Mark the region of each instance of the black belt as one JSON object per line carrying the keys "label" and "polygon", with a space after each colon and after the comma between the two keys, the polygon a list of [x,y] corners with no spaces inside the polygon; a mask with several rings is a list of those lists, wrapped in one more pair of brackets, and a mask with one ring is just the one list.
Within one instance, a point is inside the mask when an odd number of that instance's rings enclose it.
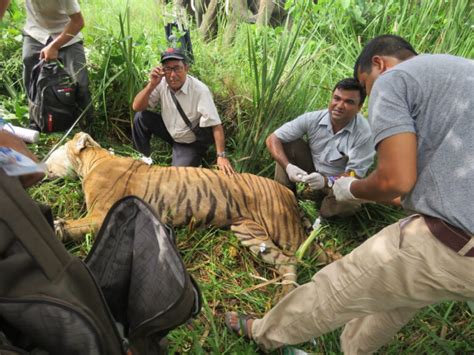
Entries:
{"label": "black belt", "polygon": [[[457,253],[473,238],[468,234],[462,230],[449,224],[441,219],[429,216],[423,215],[423,217],[431,233],[441,242],[445,245]],[[473,247],[465,253],[463,256],[474,257],[474,247]]]}

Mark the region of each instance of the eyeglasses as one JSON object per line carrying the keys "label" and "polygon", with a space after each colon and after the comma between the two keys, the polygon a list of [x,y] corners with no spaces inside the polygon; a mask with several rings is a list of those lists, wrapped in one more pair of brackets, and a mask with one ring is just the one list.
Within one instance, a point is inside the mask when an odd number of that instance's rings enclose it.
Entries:
{"label": "eyeglasses", "polygon": [[173,70],[176,74],[179,74],[183,72],[184,71],[184,67],[182,66],[177,66],[173,67],[164,67],[163,70],[166,75],[170,75]]}

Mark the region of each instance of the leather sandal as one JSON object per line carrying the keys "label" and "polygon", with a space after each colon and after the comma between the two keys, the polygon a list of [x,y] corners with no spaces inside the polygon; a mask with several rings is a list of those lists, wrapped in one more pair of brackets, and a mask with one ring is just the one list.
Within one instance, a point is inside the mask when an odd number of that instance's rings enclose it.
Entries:
{"label": "leather sandal", "polygon": [[[254,318],[248,315],[241,315],[235,312],[226,312],[225,315],[225,323],[227,327],[231,332],[235,333],[240,336],[242,336],[249,340],[252,339],[248,328],[247,321]],[[234,325],[230,322],[232,317],[236,317],[238,319],[238,323]]]}

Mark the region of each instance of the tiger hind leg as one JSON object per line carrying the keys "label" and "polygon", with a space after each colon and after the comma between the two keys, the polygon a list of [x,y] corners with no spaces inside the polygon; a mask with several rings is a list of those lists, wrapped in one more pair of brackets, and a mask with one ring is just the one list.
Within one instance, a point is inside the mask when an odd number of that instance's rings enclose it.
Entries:
{"label": "tiger hind leg", "polygon": [[297,285],[297,261],[295,256],[286,254],[273,242],[264,228],[253,220],[247,219],[243,219],[231,225],[231,229],[237,237],[243,246],[247,246],[255,256],[260,257],[264,261],[275,266],[282,279],[281,283],[282,285],[281,291],[274,299],[275,303],[282,297],[294,289]]}

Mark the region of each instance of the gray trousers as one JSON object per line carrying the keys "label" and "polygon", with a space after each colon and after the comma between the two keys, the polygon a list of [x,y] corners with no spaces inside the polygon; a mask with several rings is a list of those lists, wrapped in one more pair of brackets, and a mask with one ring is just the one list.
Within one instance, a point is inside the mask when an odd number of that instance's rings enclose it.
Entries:
{"label": "gray trousers", "polygon": [[187,144],[175,142],[169,133],[164,124],[161,114],[145,110],[136,113],[134,119],[132,131],[132,138],[136,149],[146,156],[150,156],[151,152],[150,142],[152,135],[156,135],[172,146],[172,166],[186,166],[197,167],[201,165],[202,159],[206,152],[209,146],[202,145],[197,142]]}
{"label": "gray trousers", "polygon": [[[360,209],[360,205],[358,204],[336,201],[331,189],[326,187],[318,192],[316,195],[320,195],[320,198],[316,197],[317,201],[322,199],[321,206],[319,211],[321,216],[327,218],[335,216],[348,216],[354,214]],[[286,143],[283,143],[284,150],[290,163],[295,165],[306,171],[309,174],[316,171],[312,159],[312,155],[308,143],[301,139]],[[286,186],[296,193],[296,186],[294,182],[290,181],[286,173],[285,169],[276,163],[274,180]]]}
{"label": "gray trousers", "polygon": [[[89,83],[86,65],[86,59],[82,42],[78,42],[69,46],[63,47],[59,50],[59,58],[62,62],[66,70],[78,84],[77,97],[78,105],[83,111],[87,109],[85,116],[85,121],[88,126],[92,121],[93,110],[91,102],[91,97],[89,89]],[[23,63],[24,67],[23,74],[23,79],[26,91],[28,90],[31,76],[31,72],[34,66],[40,61],[39,57],[41,50],[46,46],[28,35],[24,34],[23,39]]]}

